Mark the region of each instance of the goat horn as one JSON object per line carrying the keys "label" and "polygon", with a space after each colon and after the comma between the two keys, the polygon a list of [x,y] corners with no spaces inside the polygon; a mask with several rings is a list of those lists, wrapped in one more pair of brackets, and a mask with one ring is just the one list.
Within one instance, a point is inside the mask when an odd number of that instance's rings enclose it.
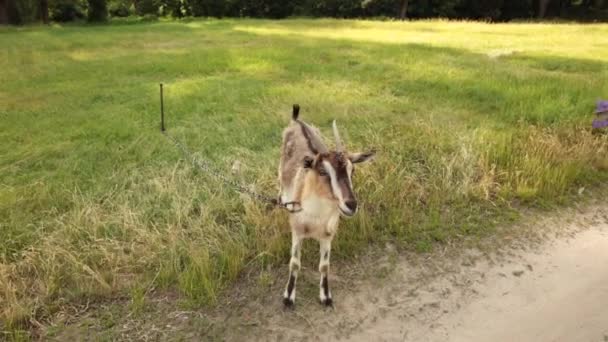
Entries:
{"label": "goat horn", "polygon": [[333,132],[335,140],[336,146],[336,150],[340,152],[344,151],[343,150],[343,146],[342,141],[339,134],[336,122],[336,120],[334,120],[333,123]]}

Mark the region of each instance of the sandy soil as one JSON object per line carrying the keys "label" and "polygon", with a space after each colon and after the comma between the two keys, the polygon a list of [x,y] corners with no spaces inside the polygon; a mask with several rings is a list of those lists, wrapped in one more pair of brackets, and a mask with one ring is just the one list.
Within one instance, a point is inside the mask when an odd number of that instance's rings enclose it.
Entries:
{"label": "sandy soil", "polygon": [[[513,260],[498,266],[491,266],[486,263],[480,263],[466,272],[472,276],[462,285],[438,280],[428,285],[440,291],[419,290],[422,299],[407,303],[398,303],[379,319],[362,324],[359,330],[349,336],[351,340],[371,340],[454,341],[603,341],[608,338],[608,226],[603,224],[577,234],[574,238],[557,240],[536,252],[521,253]],[[415,303],[419,303],[418,310],[421,317],[412,318],[417,315]],[[455,291],[457,295],[450,298],[443,297]],[[435,309],[425,313],[425,305]],[[459,287],[468,288],[463,291]]]}
{"label": "sandy soil", "polygon": [[[591,341],[595,342],[608,341],[608,209],[605,205],[580,211],[572,210],[507,229],[463,249],[462,244],[451,246],[427,255],[398,253],[390,245],[351,263],[333,266],[331,276],[335,309],[325,309],[317,302],[318,278],[315,265],[304,264],[299,280],[295,310],[283,309],[281,295],[286,275],[272,273],[272,285],[261,286],[258,276],[245,277],[215,311],[189,310],[176,311],[175,299],[161,298],[152,304],[147,312],[137,318],[128,317],[112,330],[111,339],[126,340],[159,340],[298,341]],[[96,340],[108,331],[97,327],[103,309],[64,330],[54,339],[61,340],[69,338]]]}
{"label": "sandy soil", "polygon": [[[584,214],[565,215],[526,227],[528,232],[535,231],[535,235],[526,235],[490,252],[472,248],[454,255],[438,252],[429,257],[412,261],[412,257],[386,257],[370,267],[376,270],[394,267],[394,271],[384,278],[381,271],[372,279],[373,271],[362,279],[345,285],[340,278],[334,294],[336,305],[333,310],[325,310],[315,302],[316,291],[299,291],[296,311],[280,309],[278,300],[262,300],[237,309],[229,321],[215,321],[228,328],[215,337],[232,340],[326,340],[379,341],[608,341],[608,220],[603,208],[596,208]],[[312,265],[303,277],[309,281],[303,287],[316,289],[317,276]],[[538,240],[538,231],[543,231],[544,237]],[[566,218],[573,222],[564,225]]]}
{"label": "sandy soil", "polygon": [[[604,224],[591,230],[582,232],[570,240],[560,240],[544,249],[541,254],[531,254],[521,256],[527,263],[522,275],[514,277],[492,276],[478,287],[479,296],[466,303],[461,309],[443,317],[436,323],[443,328],[445,336],[454,341],[602,341],[608,337],[608,227]],[[516,269],[518,264],[510,264],[500,268],[490,268],[489,272],[507,274],[512,269]]]}

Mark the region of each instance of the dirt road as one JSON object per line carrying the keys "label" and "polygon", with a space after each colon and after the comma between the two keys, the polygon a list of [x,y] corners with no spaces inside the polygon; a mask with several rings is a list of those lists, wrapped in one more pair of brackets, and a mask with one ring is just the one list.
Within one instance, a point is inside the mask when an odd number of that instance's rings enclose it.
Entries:
{"label": "dirt road", "polygon": [[[496,266],[482,263],[471,269],[471,281],[465,283],[468,288],[452,299],[442,298],[441,293],[453,292],[454,288],[440,281],[436,282],[440,295],[433,295],[433,291],[423,294],[427,298],[421,302],[420,311],[424,311],[426,300],[427,306],[436,307],[432,314],[426,314],[424,319],[411,323],[402,313],[416,311],[411,305],[393,307],[383,317],[362,326],[360,331],[349,336],[353,340],[368,340],[374,336],[384,340],[447,341],[608,341],[608,229],[605,224],[579,233],[574,238],[557,240],[535,252],[520,253],[515,260]],[[447,312],[439,309],[446,308]]]}
{"label": "dirt road", "polygon": [[233,314],[228,327],[220,335],[231,340],[253,339],[266,340],[443,341],[608,341],[608,219],[600,211],[568,218],[574,222],[564,225],[564,217],[555,220],[545,221],[543,225],[558,225],[557,229],[543,228],[545,236],[535,242],[521,240],[500,251],[485,252],[475,249],[453,256],[436,253],[431,257],[414,261],[407,257],[386,257],[366,269],[395,269],[388,277],[376,276],[375,281],[369,278],[382,273],[371,271],[358,281],[346,283],[338,277],[334,296],[337,302],[335,309],[325,311],[315,302],[316,276],[313,266],[304,272],[304,284],[299,284],[298,306],[294,312],[280,309],[274,298],[246,305]]}
{"label": "dirt road", "polygon": [[[461,309],[441,318],[438,322],[444,328],[445,336],[454,341],[603,341],[608,339],[608,230],[605,226],[582,232],[572,239],[567,241],[561,240],[546,248],[542,254],[534,254],[523,256],[528,263],[523,275],[516,277],[492,277],[478,287],[480,295],[464,305]],[[506,274],[517,265],[509,265],[501,270]]]}

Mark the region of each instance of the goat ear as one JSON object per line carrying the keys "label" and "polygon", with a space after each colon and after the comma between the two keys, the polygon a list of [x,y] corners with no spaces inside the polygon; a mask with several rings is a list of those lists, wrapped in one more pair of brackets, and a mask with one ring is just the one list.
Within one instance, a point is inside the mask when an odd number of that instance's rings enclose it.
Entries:
{"label": "goat ear", "polygon": [[312,168],[314,163],[314,159],[308,156],[305,156],[303,159],[303,167],[306,168]]}
{"label": "goat ear", "polygon": [[377,152],[374,150],[370,150],[372,151],[365,152],[351,153],[349,154],[349,158],[352,163],[360,163],[372,160]]}

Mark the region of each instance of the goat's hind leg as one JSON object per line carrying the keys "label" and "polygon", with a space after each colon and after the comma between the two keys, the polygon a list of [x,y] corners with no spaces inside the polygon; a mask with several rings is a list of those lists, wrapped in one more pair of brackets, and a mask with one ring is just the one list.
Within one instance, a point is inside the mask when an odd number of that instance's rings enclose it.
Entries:
{"label": "goat's hind leg", "polygon": [[330,290],[328,281],[330,252],[331,250],[331,239],[319,240],[320,246],[320,255],[319,272],[321,273],[320,286],[320,301],[323,305],[328,306],[333,306],[333,302]]}
{"label": "goat's hind leg", "polygon": [[283,302],[286,307],[293,307],[295,303],[295,290],[298,273],[301,265],[300,261],[302,240],[304,240],[296,234],[295,230],[292,230],[292,241],[291,254],[289,266],[289,277],[283,297]]}

